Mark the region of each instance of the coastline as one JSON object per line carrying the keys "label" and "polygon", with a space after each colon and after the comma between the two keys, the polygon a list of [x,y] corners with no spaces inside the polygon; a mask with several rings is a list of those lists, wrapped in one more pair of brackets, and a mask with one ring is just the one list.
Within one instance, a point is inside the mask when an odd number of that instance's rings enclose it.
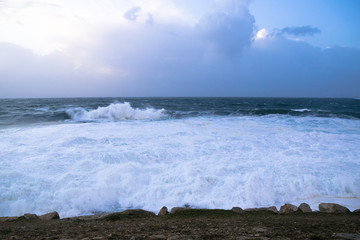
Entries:
{"label": "coastline", "polygon": [[7,239],[134,239],[246,239],[360,239],[360,209],[351,212],[345,207],[337,204],[327,203],[321,203],[318,211],[312,211],[307,204],[302,204],[298,207],[290,204],[283,205],[279,210],[274,207],[243,209],[235,207],[230,210],[218,209],[198,209],[178,207],[172,208],[169,212],[166,206],[162,208],[157,215],[155,213],[139,209],[126,210],[122,212],[104,213],[87,216],[80,216],[68,218],[60,218],[57,212],[54,212],[39,216],[32,214],[25,214],[19,217],[0,217],[0,239]]}

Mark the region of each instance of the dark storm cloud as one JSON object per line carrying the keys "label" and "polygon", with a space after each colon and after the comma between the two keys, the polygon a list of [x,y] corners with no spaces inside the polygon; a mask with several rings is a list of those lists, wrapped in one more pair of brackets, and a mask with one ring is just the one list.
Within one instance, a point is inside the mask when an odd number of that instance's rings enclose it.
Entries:
{"label": "dark storm cloud", "polygon": [[279,37],[257,41],[253,46],[239,62],[239,78],[245,79],[237,88],[253,96],[266,96],[305,97],[350,97],[357,96],[360,88],[360,50],[351,48],[344,48],[340,47],[324,49],[316,48],[304,42],[289,40],[281,36]]}
{"label": "dark storm cloud", "polygon": [[[127,69],[129,74],[114,81],[113,91],[111,95],[170,96],[253,96],[316,97],[346,97],[357,96],[360,88],[360,51],[356,49],[344,48],[333,48],[322,50],[304,42],[289,40],[281,36],[254,41],[251,48],[242,46],[241,54],[231,55],[228,59],[218,55],[209,57],[207,45],[203,46],[204,35],[197,35],[197,31],[191,31],[187,29],[168,29],[164,26],[155,28],[147,28],[147,30],[127,32],[128,39],[122,38],[125,34],[121,32],[117,32],[112,35],[106,36],[105,48],[99,49],[102,60],[115,69]],[[228,47],[233,48],[231,40]],[[222,45],[228,41],[221,41]],[[125,44],[126,49],[122,48]]]}
{"label": "dark storm cloud", "polygon": [[242,5],[241,6],[231,5],[232,8],[222,9],[208,14],[203,17],[198,26],[198,30],[202,33],[205,40],[213,50],[226,55],[231,56],[239,54],[244,47],[250,46],[252,37],[253,35],[255,18],[250,13],[247,8]]}

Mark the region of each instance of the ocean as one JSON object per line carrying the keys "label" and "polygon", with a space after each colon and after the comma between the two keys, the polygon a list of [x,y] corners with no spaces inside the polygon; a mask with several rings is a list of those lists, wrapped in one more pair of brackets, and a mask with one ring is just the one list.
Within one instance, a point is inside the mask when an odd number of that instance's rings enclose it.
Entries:
{"label": "ocean", "polygon": [[178,206],[230,209],[235,206],[244,208],[271,206],[280,206],[286,203],[299,204],[306,201],[316,211],[320,202],[332,202],[344,205],[351,210],[360,208],[360,99],[225,98],[66,98],[62,99],[0,99],[0,216],[17,216],[27,213],[42,214],[57,210],[61,217],[66,217],[139,208],[156,212],[163,206],[170,208]]}

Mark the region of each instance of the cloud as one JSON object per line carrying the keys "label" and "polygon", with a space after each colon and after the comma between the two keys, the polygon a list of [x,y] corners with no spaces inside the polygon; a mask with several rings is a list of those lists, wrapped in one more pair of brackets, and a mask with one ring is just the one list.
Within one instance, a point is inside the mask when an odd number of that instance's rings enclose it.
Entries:
{"label": "cloud", "polygon": [[295,27],[286,27],[280,30],[279,34],[287,34],[297,36],[313,36],[313,35],[321,33],[320,29],[319,29],[315,27],[309,26],[297,26]]}
{"label": "cloud", "polygon": [[[44,56],[39,56],[15,44],[0,43],[0,97],[36,97],[103,96],[237,96],[328,97],[348,97],[357,96],[360,91],[360,50],[340,47],[322,50],[304,42],[286,39],[284,35],[271,35],[265,30],[258,31],[254,41],[254,18],[248,10],[247,1],[229,0],[219,0],[198,22],[195,26],[157,21],[157,15],[147,10],[128,8],[136,16],[133,22],[105,29],[92,45],[87,42],[73,45],[67,54],[59,52]],[[143,24],[140,15],[145,16],[149,13],[154,14],[154,24]]]}
{"label": "cloud", "polygon": [[0,97],[51,97],[92,96],[99,94],[103,95],[105,92],[101,92],[102,80],[103,75],[97,75],[96,72],[101,69],[75,69],[72,58],[59,52],[55,52],[49,55],[44,56],[40,56],[18,45],[4,42],[0,44]]}
{"label": "cloud", "polygon": [[131,21],[135,22],[138,16],[139,16],[139,12],[141,11],[141,8],[137,6],[133,7],[127,11],[125,12],[124,17],[130,21]]}
{"label": "cloud", "polygon": [[360,57],[360,49],[346,48],[341,47],[325,49],[316,48],[305,42],[289,40],[282,36],[276,36],[274,37],[255,41],[251,49],[244,56],[238,65],[238,70],[240,74],[239,78],[246,79],[243,83],[242,87],[252,96],[264,96],[305,97],[355,97],[360,90]]}
{"label": "cloud", "polygon": [[255,40],[261,39],[265,39],[269,36],[269,32],[264,28],[260,30],[259,30],[256,35],[255,38]]}
{"label": "cloud", "polygon": [[247,6],[248,1],[234,1],[224,0],[222,1],[217,1],[212,12],[208,13],[202,18],[198,27],[199,30],[203,35],[210,48],[216,52],[229,56],[233,56],[239,54],[243,48],[251,45],[251,40],[253,36],[255,18],[250,13]]}

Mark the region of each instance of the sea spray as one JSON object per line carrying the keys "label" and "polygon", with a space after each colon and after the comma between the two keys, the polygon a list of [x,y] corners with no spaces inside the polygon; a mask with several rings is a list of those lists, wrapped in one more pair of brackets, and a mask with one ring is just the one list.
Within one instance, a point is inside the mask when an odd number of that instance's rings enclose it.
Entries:
{"label": "sea spray", "polygon": [[74,121],[100,121],[98,120],[107,121],[135,120],[149,120],[159,119],[166,116],[164,108],[159,110],[152,108],[140,109],[131,107],[129,101],[124,103],[113,103],[108,106],[104,107],[99,107],[94,110],[87,110],[80,107],[67,109],[66,112],[70,117]]}
{"label": "sea spray", "polygon": [[[120,211],[129,208],[140,208],[157,212],[163,205],[170,207],[189,205],[193,207],[230,209],[234,206],[246,207],[279,206],[286,202],[297,205],[303,202],[309,203],[314,210],[320,202],[336,202],[353,209],[360,207],[360,168],[359,157],[360,129],[358,120],[337,118],[301,117],[284,115],[248,116],[226,116],[208,115],[182,119],[170,118],[160,121],[155,121],[151,118],[138,121],[115,121],[75,123],[62,123],[51,125],[6,128],[1,130],[0,149],[0,216],[22,215],[27,212],[41,214],[57,210],[62,217],[91,214],[95,212]],[[97,112],[98,108],[93,109],[98,115],[103,117],[102,110]]]}

